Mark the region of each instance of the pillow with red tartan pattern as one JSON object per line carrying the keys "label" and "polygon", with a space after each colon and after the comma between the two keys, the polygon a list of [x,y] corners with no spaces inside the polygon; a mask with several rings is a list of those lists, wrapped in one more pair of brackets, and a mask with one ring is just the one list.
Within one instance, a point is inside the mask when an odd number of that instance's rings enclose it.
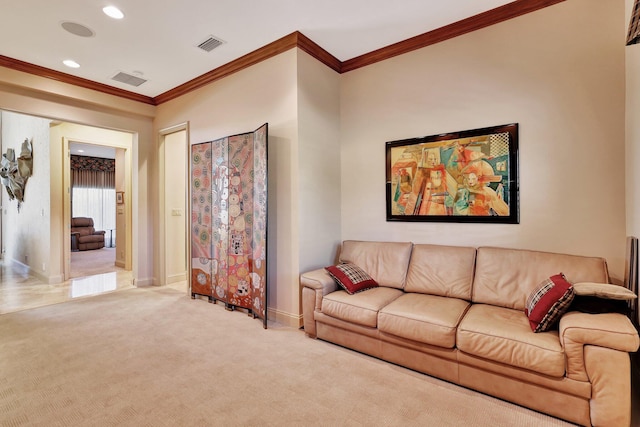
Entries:
{"label": "pillow with red tartan pattern", "polygon": [[350,294],[353,294],[364,291],[371,288],[378,287],[378,283],[373,279],[363,270],[355,264],[349,262],[331,266],[325,267],[325,269],[344,290]]}
{"label": "pillow with red tartan pattern", "polygon": [[544,332],[549,330],[558,322],[560,318],[568,309],[574,298],[574,290],[572,285],[568,282],[563,274],[559,273],[546,279],[536,288],[531,293],[527,299],[525,306],[525,313],[529,319],[529,323],[533,332]]}

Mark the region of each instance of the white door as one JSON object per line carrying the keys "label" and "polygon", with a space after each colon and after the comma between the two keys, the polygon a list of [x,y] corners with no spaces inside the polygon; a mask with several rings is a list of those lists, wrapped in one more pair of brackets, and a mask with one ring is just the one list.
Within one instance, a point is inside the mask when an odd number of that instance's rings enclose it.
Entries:
{"label": "white door", "polygon": [[186,249],[187,213],[187,133],[184,129],[176,132],[164,135],[164,179],[165,245],[165,284],[169,284],[187,280],[187,254]]}

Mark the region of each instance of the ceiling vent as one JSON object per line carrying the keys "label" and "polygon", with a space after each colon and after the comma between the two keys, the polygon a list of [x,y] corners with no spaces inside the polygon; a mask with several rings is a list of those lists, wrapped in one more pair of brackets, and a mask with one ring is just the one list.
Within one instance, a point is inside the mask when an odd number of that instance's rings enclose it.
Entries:
{"label": "ceiling vent", "polygon": [[138,87],[148,80],[133,75],[122,72],[118,72],[115,76],[112,77],[112,80]]}
{"label": "ceiling vent", "polygon": [[197,47],[207,52],[210,52],[224,43],[225,42],[213,36],[209,36],[209,37],[197,45]]}

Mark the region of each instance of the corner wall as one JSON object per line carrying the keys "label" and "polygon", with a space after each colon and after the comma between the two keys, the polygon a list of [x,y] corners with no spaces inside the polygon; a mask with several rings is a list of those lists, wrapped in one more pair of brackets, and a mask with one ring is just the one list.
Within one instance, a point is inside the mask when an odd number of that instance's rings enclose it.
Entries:
{"label": "corner wall", "polygon": [[341,208],[340,191],[341,181],[340,158],[340,75],[304,52],[299,50],[297,67],[298,85],[298,107],[299,149],[296,173],[299,177],[299,187],[295,193],[299,194],[299,235],[300,245],[298,266],[301,272],[323,267],[334,263],[341,236]]}
{"label": "corner wall", "polygon": [[[158,106],[154,127],[156,137],[161,130],[182,123],[189,123],[189,142],[193,144],[214,140],[222,137],[255,130],[265,122],[269,123],[268,218],[268,296],[269,318],[290,325],[298,325],[300,321],[298,256],[299,198],[296,192],[298,185],[298,140],[297,79],[296,72],[297,48],[288,51],[175,99]],[[159,278],[160,252],[158,248],[154,253],[155,266],[154,277]]]}
{"label": "corner wall", "polygon": [[[624,110],[625,106],[624,27],[624,0],[569,0],[523,16],[342,75],[341,106],[342,186],[342,239],[385,240],[475,246],[501,246],[606,257],[613,280],[620,282],[623,277],[625,238]],[[385,220],[385,141],[513,123],[520,123],[520,224],[391,223]]]}

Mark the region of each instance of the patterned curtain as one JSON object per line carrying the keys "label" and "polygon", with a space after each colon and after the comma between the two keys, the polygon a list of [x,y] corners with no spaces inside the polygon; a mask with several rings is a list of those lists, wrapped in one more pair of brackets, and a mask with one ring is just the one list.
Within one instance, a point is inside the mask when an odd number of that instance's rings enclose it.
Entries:
{"label": "patterned curtain", "polygon": [[115,189],[115,160],[82,156],[71,156],[71,188],[101,188]]}

